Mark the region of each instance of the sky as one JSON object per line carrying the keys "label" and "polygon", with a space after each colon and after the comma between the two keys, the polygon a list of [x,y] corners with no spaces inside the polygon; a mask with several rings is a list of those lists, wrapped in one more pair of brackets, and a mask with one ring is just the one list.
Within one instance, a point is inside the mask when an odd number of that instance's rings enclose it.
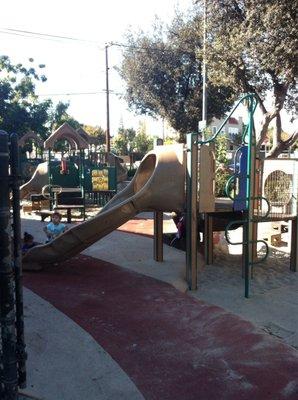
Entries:
{"label": "sky", "polygon": [[[73,1],[69,0],[53,0],[49,1],[35,0],[10,0],[1,5],[0,39],[2,55],[8,55],[14,63],[23,63],[29,67],[28,58],[32,57],[36,64],[45,64],[46,68],[41,71],[47,78],[47,82],[38,85],[36,91],[42,99],[51,98],[54,102],[65,101],[70,101],[69,113],[81,123],[101,126],[106,129],[105,58],[104,46],[107,42],[123,42],[125,32],[130,28],[136,31],[140,29],[149,31],[156,16],[165,21],[169,21],[173,18],[176,6],[185,11],[192,4],[192,0],[110,0],[106,1],[96,0]],[[116,133],[121,120],[125,127],[137,127],[143,118],[128,111],[126,103],[114,93],[124,93],[124,85],[114,67],[119,66],[121,59],[121,51],[119,47],[111,46],[108,51],[109,61],[109,87],[111,91],[110,100],[110,114],[111,136]],[[82,40],[65,40],[58,38],[52,38],[45,36],[41,39],[23,32],[14,32],[6,33],[8,29],[68,37]],[[162,133],[162,121],[154,122],[149,118],[146,119],[148,128],[158,136]]]}
{"label": "sky", "polygon": [[[70,102],[69,113],[81,123],[100,126],[106,129],[105,58],[104,47],[106,43],[115,42],[123,43],[125,32],[130,28],[135,31],[142,29],[146,31],[151,29],[155,16],[167,22],[172,19],[177,7],[181,10],[187,10],[192,4],[194,0],[86,0],[82,1],[64,0],[53,0],[49,1],[35,0],[10,0],[1,5],[0,39],[2,55],[8,55],[14,63],[23,62],[25,66],[29,66],[28,60],[31,56],[37,64],[45,64],[46,68],[42,72],[48,78],[47,82],[38,85],[36,91],[42,99],[51,98],[55,104],[59,101]],[[114,67],[119,66],[121,61],[121,48],[112,45],[108,50],[109,59],[110,115],[111,136],[115,135],[121,122],[127,127],[137,128],[140,122],[145,117],[137,116],[128,110],[126,103],[118,97],[116,93],[124,93],[125,86]],[[162,137],[163,124],[161,120],[155,122],[150,118],[145,118],[149,133]],[[10,29],[66,37],[81,40],[70,40],[45,36],[41,39],[35,35],[19,32],[14,32]],[[289,123],[286,114],[283,114],[284,120],[284,127],[290,134],[293,130],[295,125]]]}

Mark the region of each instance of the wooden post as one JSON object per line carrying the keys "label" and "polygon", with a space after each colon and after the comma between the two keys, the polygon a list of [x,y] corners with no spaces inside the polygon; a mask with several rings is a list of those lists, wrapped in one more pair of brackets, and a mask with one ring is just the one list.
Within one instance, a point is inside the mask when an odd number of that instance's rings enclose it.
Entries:
{"label": "wooden post", "polygon": [[164,261],[163,260],[163,212],[157,211],[155,211],[154,214],[154,260],[160,262]]}
{"label": "wooden post", "polygon": [[213,215],[209,214],[210,213],[205,213],[204,226],[204,256],[206,265],[214,264],[213,263]]}
{"label": "wooden post", "polygon": [[186,276],[188,285],[190,290],[197,290],[197,239],[197,205],[198,183],[198,133],[192,133],[187,135],[187,156],[186,191],[186,203],[187,207],[186,214]]}
{"label": "wooden post", "polygon": [[290,270],[294,272],[298,272],[298,236],[297,232],[298,228],[298,216],[296,216],[296,218],[292,220],[291,227],[291,251],[290,266]]}

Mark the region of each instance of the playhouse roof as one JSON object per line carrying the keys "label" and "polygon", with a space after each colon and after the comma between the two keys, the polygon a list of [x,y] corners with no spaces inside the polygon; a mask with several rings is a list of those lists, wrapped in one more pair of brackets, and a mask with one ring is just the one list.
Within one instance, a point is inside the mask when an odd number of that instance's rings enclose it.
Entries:
{"label": "playhouse roof", "polygon": [[56,131],[51,134],[45,142],[45,148],[46,150],[53,149],[55,143],[60,140],[67,140],[70,144],[72,149],[84,149],[88,148],[88,142],[73,128],[66,122],[56,130]]}
{"label": "playhouse roof", "polygon": [[44,144],[42,140],[35,132],[31,131],[29,131],[18,140],[18,144],[21,148],[22,147],[31,139],[35,142],[37,146],[42,147],[43,147],[43,143]]}

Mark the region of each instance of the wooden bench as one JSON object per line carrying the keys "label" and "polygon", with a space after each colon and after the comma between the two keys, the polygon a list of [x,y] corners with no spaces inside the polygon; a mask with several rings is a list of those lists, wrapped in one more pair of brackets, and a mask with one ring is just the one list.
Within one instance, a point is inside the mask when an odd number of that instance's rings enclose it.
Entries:
{"label": "wooden bench", "polygon": [[58,205],[54,207],[54,211],[59,210],[66,210],[67,212],[67,222],[70,223],[71,223],[71,210],[76,209],[82,211],[84,215],[83,216],[85,220],[85,212],[84,214],[85,206],[83,205]]}
{"label": "wooden bench", "polygon": [[84,208],[86,208],[82,205],[59,205],[55,207],[54,207],[53,211],[45,210],[36,212],[36,216],[37,215],[41,216],[41,221],[45,221],[46,218],[51,216],[53,213],[53,212],[61,210],[66,210],[67,214],[66,215],[67,219],[67,223],[71,223],[71,217],[72,219],[71,211],[74,209],[81,210],[79,211],[84,211]]}

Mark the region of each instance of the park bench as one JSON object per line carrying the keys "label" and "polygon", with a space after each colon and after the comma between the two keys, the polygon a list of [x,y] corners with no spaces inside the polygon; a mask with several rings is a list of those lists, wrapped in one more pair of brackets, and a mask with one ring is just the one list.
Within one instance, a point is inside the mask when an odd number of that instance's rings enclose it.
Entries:
{"label": "park bench", "polygon": [[80,188],[62,188],[62,192],[54,193],[54,198],[55,198],[53,207],[53,211],[47,210],[39,210],[36,214],[41,216],[41,220],[44,221],[46,218],[51,216],[54,211],[66,211],[67,222],[71,224],[72,214],[72,210],[79,210],[83,215],[84,220],[85,218],[85,210],[84,197],[82,196],[82,192]]}
{"label": "park bench", "polygon": [[[36,215],[38,215],[41,217],[41,221],[44,221],[54,213],[52,212],[59,211],[66,211],[66,213],[67,223],[71,223],[72,217],[72,210],[79,210],[84,212],[85,205],[60,205],[53,207],[53,211],[47,210],[36,211]],[[62,216],[63,217],[64,217],[63,213]]]}

